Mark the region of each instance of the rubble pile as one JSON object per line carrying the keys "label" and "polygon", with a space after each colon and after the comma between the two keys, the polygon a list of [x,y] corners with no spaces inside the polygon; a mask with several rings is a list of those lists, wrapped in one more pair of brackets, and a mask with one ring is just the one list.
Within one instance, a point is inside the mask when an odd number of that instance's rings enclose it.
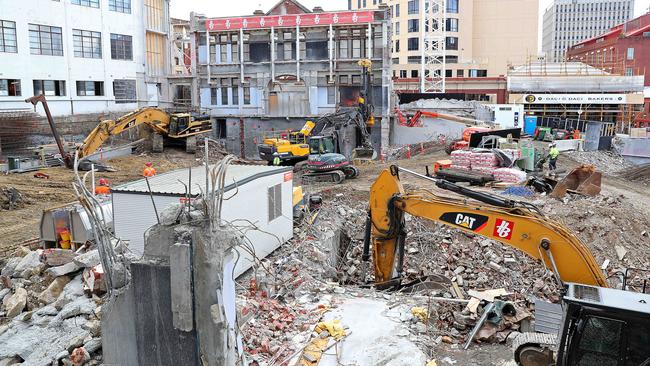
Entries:
{"label": "rubble pile", "polygon": [[608,175],[615,175],[626,170],[633,166],[631,163],[626,160],[620,155],[613,151],[602,151],[569,151],[562,153],[581,164],[594,165],[599,170]]}
{"label": "rubble pile", "polygon": [[[648,254],[650,250],[650,219],[636,208],[622,195],[613,195],[603,191],[599,196],[591,197],[586,197],[575,195],[567,195],[562,200],[548,199],[538,199],[532,202],[550,217],[561,222],[577,234],[582,242],[586,244],[600,263],[608,262],[607,270],[610,275],[622,272],[624,268],[646,268],[650,258]],[[642,280],[633,278],[632,283]]]}
{"label": "rubble pile", "polygon": [[391,147],[386,148],[386,154],[385,158],[387,161],[391,161],[409,158],[409,155],[412,156],[432,154],[438,153],[445,150],[445,141],[430,141],[426,142],[408,145],[407,146]]}
{"label": "rubble pile", "polygon": [[0,276],[0,345],[0,364],[22,363],[32,365],[98,365],[102,363],[101,342],[101,309],[102,299],[88,290],[82,277],[86,272],[91,271],[99,263],[96,249],[79,255],[69,251],[54,249],[30,251],[23,247],[18,256],[10,258],[5,263]]}

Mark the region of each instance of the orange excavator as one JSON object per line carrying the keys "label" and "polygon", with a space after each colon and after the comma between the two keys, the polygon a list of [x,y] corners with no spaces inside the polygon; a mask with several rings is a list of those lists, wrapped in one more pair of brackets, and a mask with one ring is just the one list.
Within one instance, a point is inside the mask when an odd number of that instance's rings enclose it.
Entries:
{"label": "orange excavator", "polygon": [[418,110],[412,115],[405,115],[398,107],[394,110],[399,124],[408,127],[422,127],[423,125],[421,118],[423,116],[433,118],[437,118],[466,124],[468,127],[463,130],[462,139],[451,141],[446,147],[447,154],[451,154],[452,151],[459,150],[468,149],[471,135],[475,133],[487,132],[493,130],[494,123],[442,113]]}

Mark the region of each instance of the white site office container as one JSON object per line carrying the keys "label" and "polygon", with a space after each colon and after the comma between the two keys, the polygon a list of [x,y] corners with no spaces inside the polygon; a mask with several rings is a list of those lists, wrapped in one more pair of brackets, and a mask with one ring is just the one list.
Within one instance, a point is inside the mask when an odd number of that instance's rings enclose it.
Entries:
{"label": "white site office container", "polygon": [[[230,165],[227,171],[226,178],[226,197],[235,196],[223,202],[222,219],[239,226],[249,226],[253,224],[260,230],[246,230],[246,237],[252,244],[258,258],[262,259],[293,236],[292,194],[293,188],[291,167],[282,167],[251,165]],[[152,200],[145,179],[135,181],[112,188],[113,223],[116,236],[130,242],[129,246],[135,254],[142,255],[144,251],[144,233],[157,222]],[[182,169],[157,175],[149,179],[153,201],[159,213],[172,203],[179,203],[186,198],[186,188],[181,182],[188,186],[190,174],[190,169]],[[191,196],[197,197],[200,192],[205,190],[205,166],[199,166],[191,169]],[[237,264],[235,272],[235,278],[252,266],[253,258],[249,252],[239,249],[241,257]]]}

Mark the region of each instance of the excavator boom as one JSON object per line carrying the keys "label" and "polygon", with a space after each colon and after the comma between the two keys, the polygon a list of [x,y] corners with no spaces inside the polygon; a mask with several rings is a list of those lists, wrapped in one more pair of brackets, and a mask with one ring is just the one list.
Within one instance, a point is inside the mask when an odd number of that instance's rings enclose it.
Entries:
{"label": "excavator boom", "polygon": [[[554,272],[560,281],[607,287],[607,282],[591,252],[581,241],[564,226],[547,218],[529,204],[508,200],[485,193],[473,191],[449,182],[420,176],[434,181],[438,187],[459,193],[482,202],[438,196],[428,191],[405,192],[399,177],[400,172],[411,172],[392,165],[380,174],[371,187],[369,209],[369,222],[371,226],[375,279],[378,285],[383,283],[390,285],[400,281],[404,252],[405,228],[404,213],[438,222],[448,226],[495,240],[520,250],[543,263],[549,269]],[[368,256],[369,237],[366,237],[365,257]]]}
{"label": "excavator boom", "polygon": [[80,159],[93,153],[111,136],[117,135],[123,132],[138,126],[144,123],[150,126],[155,132],[167,135],[171,117],[170,114],[160,109],[152,107],[146,107],[125,115],[115,120],[105,120],[99,123],[84,140],[82,144],[78,149]]}

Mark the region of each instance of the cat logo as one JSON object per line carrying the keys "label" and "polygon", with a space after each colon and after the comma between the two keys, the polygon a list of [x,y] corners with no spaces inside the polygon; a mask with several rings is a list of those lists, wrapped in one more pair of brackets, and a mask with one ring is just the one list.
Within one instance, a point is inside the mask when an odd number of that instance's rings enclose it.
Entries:
{"label": "cat logo", "polygon": [[440,220],[471,231],[478,232],[486,226],[488,220],[487,216],[475,214],[458,212],[447,212],[440,216]]}

